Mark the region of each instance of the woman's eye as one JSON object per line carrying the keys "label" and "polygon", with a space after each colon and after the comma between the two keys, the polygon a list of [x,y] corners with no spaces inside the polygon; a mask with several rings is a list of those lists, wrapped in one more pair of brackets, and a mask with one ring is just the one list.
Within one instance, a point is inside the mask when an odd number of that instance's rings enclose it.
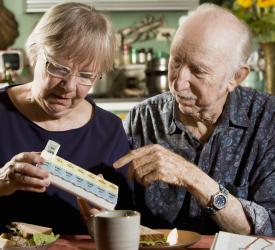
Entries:
{"label": "woman's eye", "polygon": [[68,69],[58,65],[54,65],[53,63],[54,70],[64,74],[69,74],[70,72]]}
{"label": "woman's eye", "polygon": [[79,72],[79,77],[81,77],[87,79],[93,79],[97,76],[93,73],[87,72]]}
{"label": "woman's eye", "polygon": [[69,70],[65,68],[57,67],[56,69],[61,72],[62,72],[66,74],[70,73],[70,71]]}

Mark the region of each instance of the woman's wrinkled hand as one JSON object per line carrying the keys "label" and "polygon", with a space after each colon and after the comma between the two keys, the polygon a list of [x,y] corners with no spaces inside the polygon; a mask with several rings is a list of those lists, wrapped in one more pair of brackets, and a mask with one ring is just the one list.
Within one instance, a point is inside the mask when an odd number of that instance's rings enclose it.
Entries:
{"label": "woman's wrinkled hand", "polygon": [[[103,211],[104,210],[95,206],[93,206],[93,207],[88,204],[88,202],[80,197],[77,196],[77,202],[79,207],[80,213],[83,219],[84,223],[88,224],[87,223],[91,218],[95,216],[95,214],[101,211]],[[104,179],[103,175],[102,174],[98,174],[97,176],[103,179]]]}
{"label": "woman's wrinkled hand", "polygon": [[[88,202],[80,197],[77,196],[77,201],[79,208],[81,216],[83,220],[87,227],[87,229],[91,237],[93,237],[93,219],[95,215],[99,212],[103,211],[103,209],[93,206],[93,207],[88,204]],[[97,176],[104,179],[103,175],[101,174],[100,174]]]}
{"label": "woman's wrinkled hand", "polygon": [[94,235],[93,224],[93,219],[96,214],[101,211],[99,208],[92,207],[83,199],[79,197],[77,197],[77,201],[80,211],[81,216],[87,228],[89,234],[93,239]]}
{"label": "woman's wrinkled hand", "polygon": [[50,184],[49,178],[49,172],[43,169],[36,166],[38,164],[42,164],[44,161],[39,152],[24,152],[16,155],[0,169],[0,195],[12,195],[15,191],[19,190],[37,192],[44,192]]}
{"label": "woman's wrinkled hand", "polygon": [[80,211],[80,213],[82,217],[85,224],[92,218],[90,217],[94,217],[96,213],[100,212],[100,210],[99,208],[91,207],[85,200],[80,197],[77,197],[77,201]]}

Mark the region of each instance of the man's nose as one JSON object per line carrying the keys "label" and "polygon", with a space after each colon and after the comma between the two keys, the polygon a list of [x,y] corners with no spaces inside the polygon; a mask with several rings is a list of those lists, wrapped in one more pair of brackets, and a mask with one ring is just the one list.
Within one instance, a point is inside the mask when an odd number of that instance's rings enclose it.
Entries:
{"label": "man's nose", "polygon": [[179,72],[178,78],[177,79],[175,83],[175,89],[178,91],[182,91],[188,89],[189,89],[190,85],[190,80],[191,74],[190,70],[188,66],[184,65],[185,66],[182,66]]}

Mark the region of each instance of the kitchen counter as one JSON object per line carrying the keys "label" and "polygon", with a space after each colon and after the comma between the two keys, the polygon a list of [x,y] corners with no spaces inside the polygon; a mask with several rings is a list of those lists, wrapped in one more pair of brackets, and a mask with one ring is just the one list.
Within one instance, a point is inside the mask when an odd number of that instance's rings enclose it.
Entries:
{"label": "kitchen counter", "polygon": [[129,111],[136,105],[140,102],[146,98],[95,98],[94,100],[97,105],[98,106],[115,114],[121,118],[123,120],[126,116]]}
{"label": "kitchen counter", "polygon": [[146,98],[95,98],[94,100],[97,105],[102,108],[111,111],[127,111],[127,112],[140,102]]}

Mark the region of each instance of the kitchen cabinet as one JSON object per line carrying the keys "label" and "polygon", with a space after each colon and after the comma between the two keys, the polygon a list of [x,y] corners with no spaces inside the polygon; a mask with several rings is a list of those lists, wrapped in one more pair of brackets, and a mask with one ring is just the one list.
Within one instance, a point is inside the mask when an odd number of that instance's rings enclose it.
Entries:
{"label": "kitchen cabinet", "polygon": [[[172,11],[191,10],[195,8],[199,5],[199,0],[137,0],[93,0],[92,4],[97,10],[106,11]],[[26,12],[29,13],[40,12],[44,12],[50,7],[55,4],[65,2],[61,0],[26,0]],[[78,0],[78,2],[82,2],[87,4],[91,4],[90,0]]]}

